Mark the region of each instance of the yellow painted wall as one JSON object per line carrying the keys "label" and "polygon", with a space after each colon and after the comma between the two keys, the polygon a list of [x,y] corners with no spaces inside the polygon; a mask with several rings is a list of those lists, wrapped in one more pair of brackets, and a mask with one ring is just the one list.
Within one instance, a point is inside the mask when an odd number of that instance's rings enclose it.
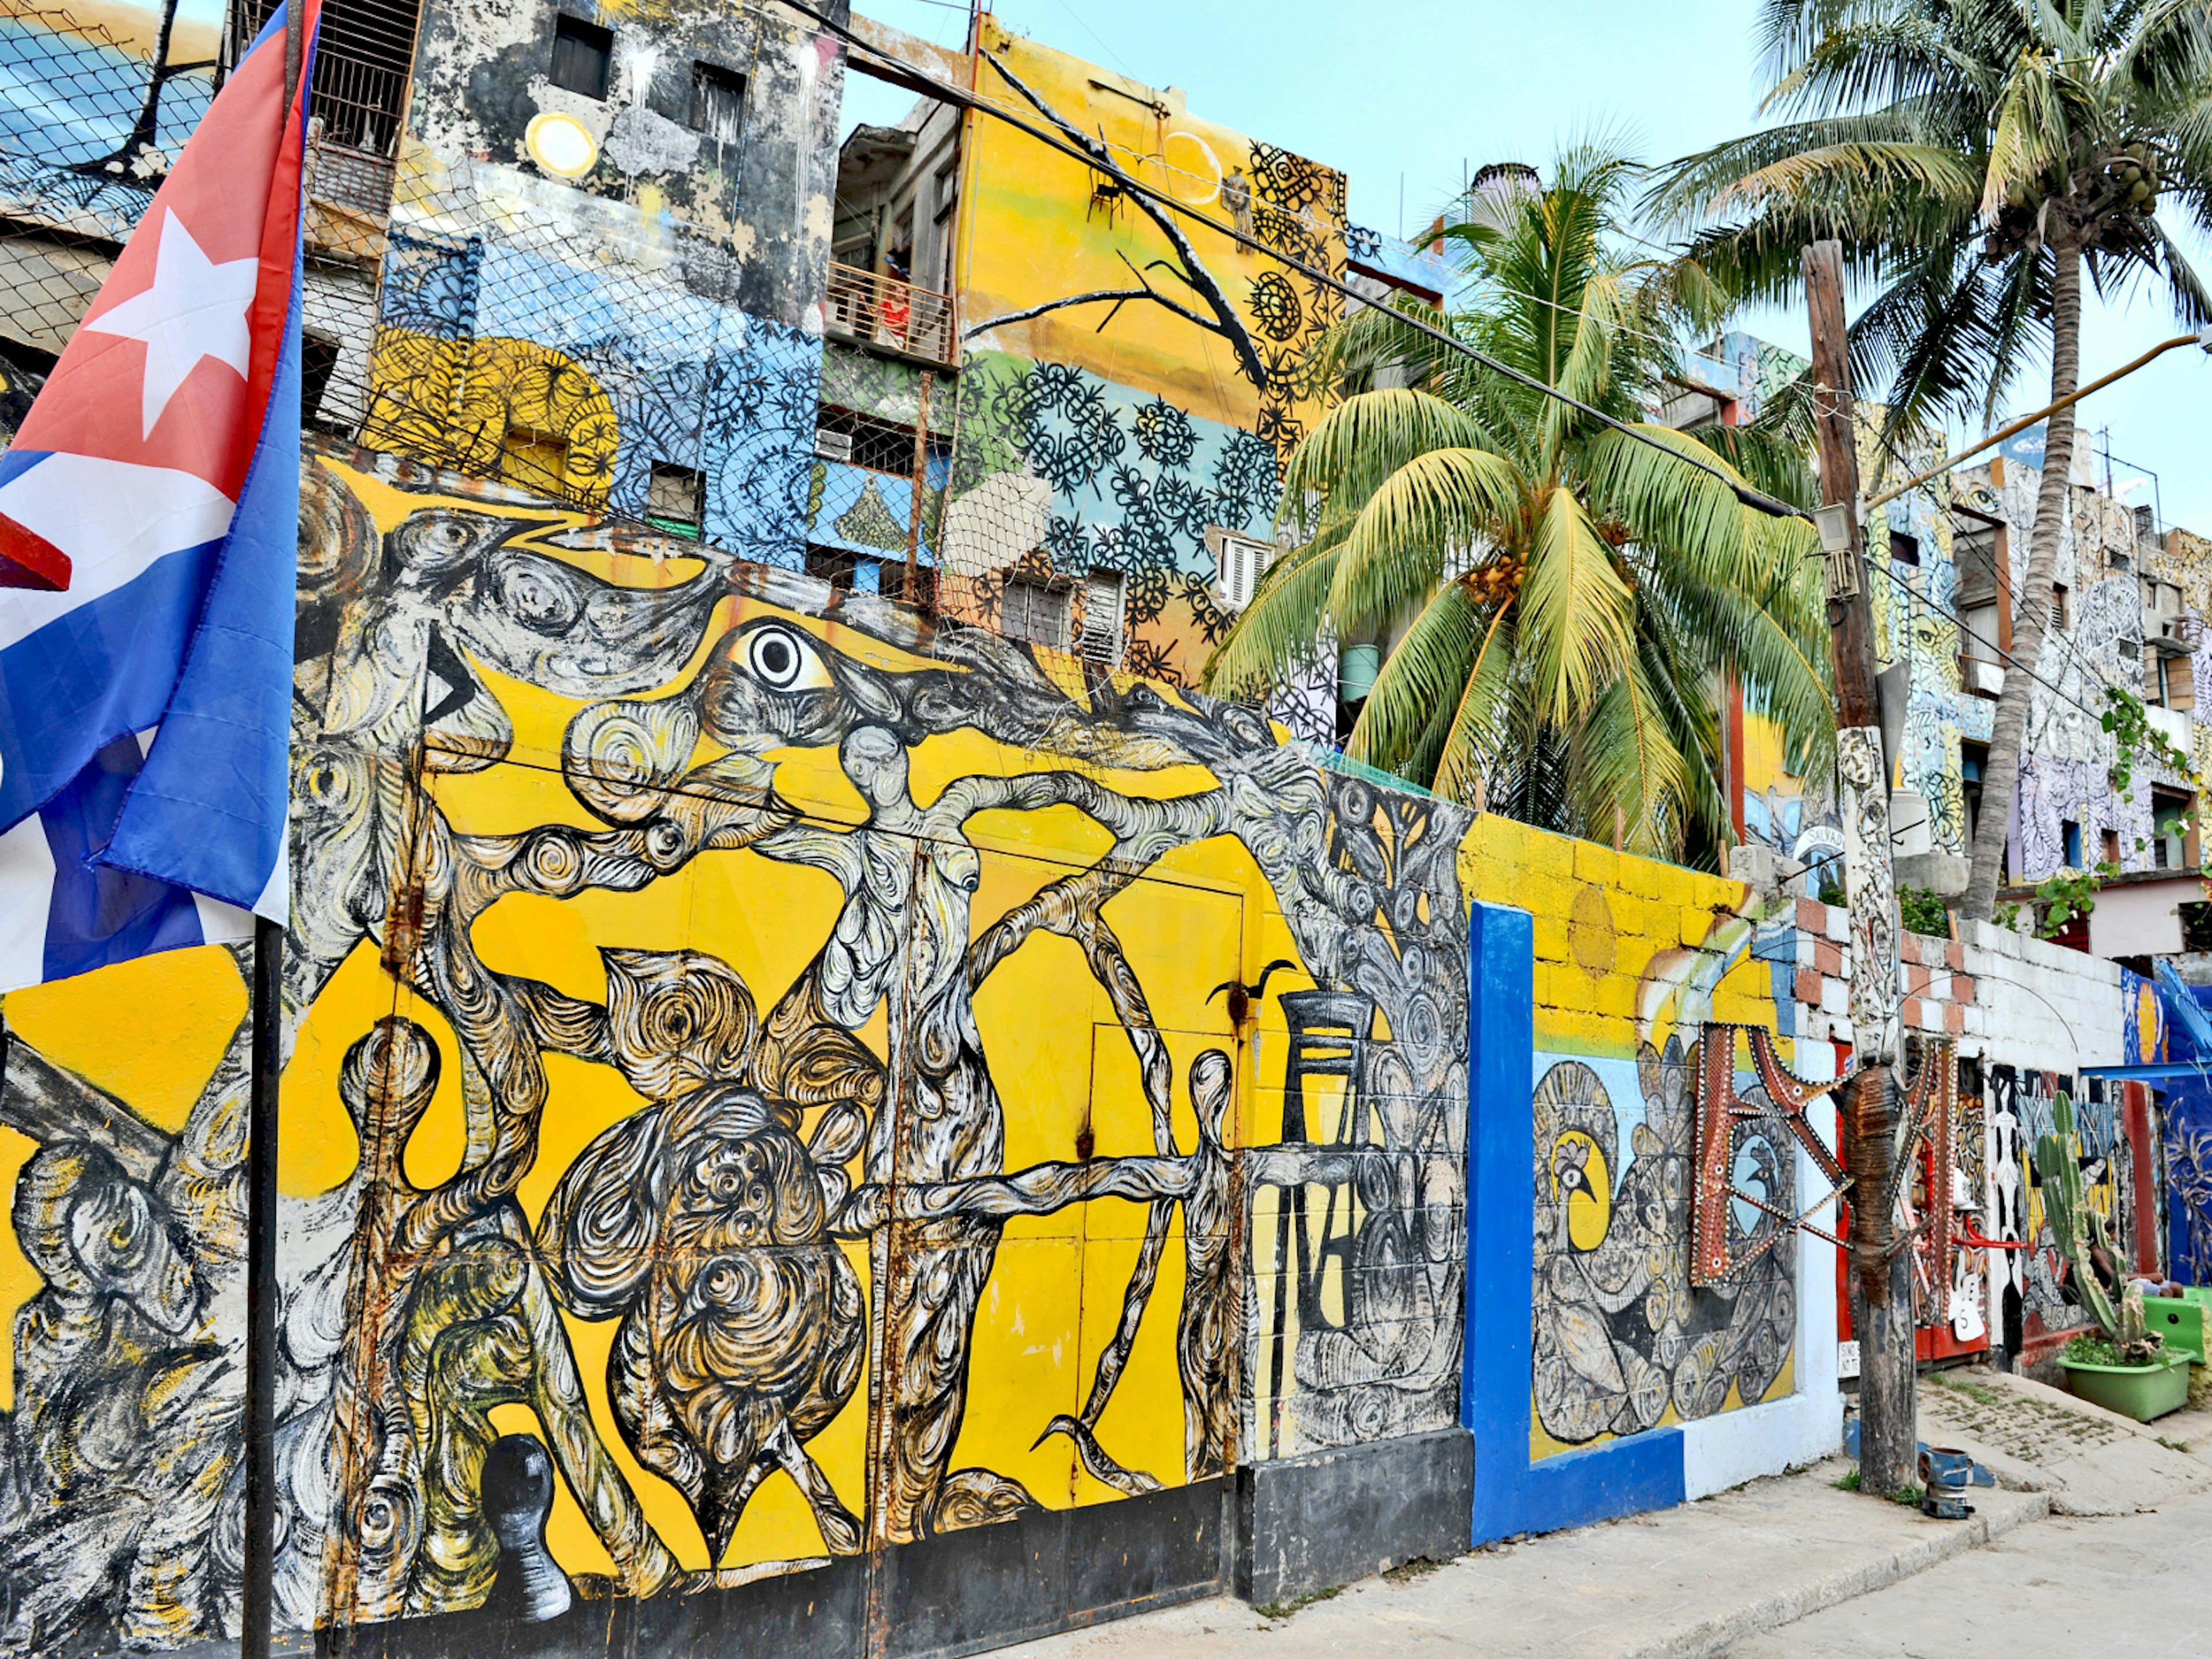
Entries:
{"label": "yellow painted wall", "polygon": [[[1316,769],[1250,715],[969,634],[934,637],[887,608],[823,605],[821,591],[493,487],[351,453],[310,459],[302,606],[338,605],[332,648],[301,665],[291,974],[304,990],[282,1093],[285,1432],[329,1450],[329,1497],[288,1465],[280,1623],[371,1620],[477,1606],[497,1571],[476,1486],[493,1437],[522,1434],[552,1449],[549,1548],[580,1586],[635,1593],[721,1585],[1036,1506],[1096,1505],[1255,1461],[1455,1424],[1464,1297],[1468,905],[1486,899],[1534,912],[1539,1050],[1628,1062],[1711,1019],[1772,1022],[1742,888]],[[204,1294],[186,1306],[215,1389],[237,1328],[245,991],[232,954],[201,949],[9,997],[0,1009],[18,1038],[88,1089],[79,1106],[161,1143],[173,1170],[112,1185],[135,1214],[171,1218]],[[0,1308],[15,1323],[11,1403],[53,1429],[52,1504],[86,1504],[107,1489],[45,1404],[70,1376],[40,1333],[60,1318],[104,1321],[129,1342],[110,1389],[136,1387],[155,1360],[121,1299],[76,1301],[11,1239],[0,1245]],[[152,1413],[132,1478],[219,1492],[234,1440],[196,1418]],[[1096,927],[1072,911],[987,966],[957,964],[1033,900],[1099,884]],[[742,1504],[688,1484],[672,1423],[726,1471],[792,1430]],[[942,1428],[929,1480],[892,1468],[908,1431],[871,1424],[872,1391]],[[134,1581],[134,1616],[189,1634],[199,1604],[159,1575]],[[216,1511],[181,1504],[169,1561],[212,1559]],[[332,1505],[422,1528],[421,1539],[329,1532]],[[978,1151],[941,1158],[933,1126],[981,1123],[996,1113]],[[931,1327],[917,1310],[966,1281],[974,1317]],[[758,1035],[793,1010],[813,1057],[801,1064]],[[1218,1130],[1200,1125],[1208,1067],[1227,1079]],[[936,1353],[963,1389],[957,1417],[939,1410]],[[857,1106],[865,1133],[813,1158]],[[12,1174],[34,1149],[11,1131],[0,1150]],[[1240,1220],[1228,1181],[1234,1158],[1250,1200]],[[177,1291],[132,1279],[133,1307]],[[943,1218],[891,1224],[901,1203]]]}

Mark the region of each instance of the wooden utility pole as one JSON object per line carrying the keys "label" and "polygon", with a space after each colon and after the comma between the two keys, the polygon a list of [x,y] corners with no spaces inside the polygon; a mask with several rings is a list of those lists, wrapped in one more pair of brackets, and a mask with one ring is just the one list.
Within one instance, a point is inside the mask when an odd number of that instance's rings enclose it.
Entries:
{"label": "wooden utility pole", "polygon": [[920,376],[917,418],[912,461],[912,488],[908,539],[906,550],[902,598],[908,605],[922,607],[922,599],[919,591],[918,554],[925,505],[928,492],[930,428],[933,374],[925,369]]}
{"label": "wooden utility pole", "polygon": [[1898,915],[1889,819],[1890,768],[1882,738],[1870,589],[1858,508],[1859,480],[1844,306],[1841,244],[1825,240],[1805,249],[1803,264],[1810,316],[1820,474],[1824,503],[1845,507],[1849,547],[1829,555],[1829,605],[1837,706],[1838,805],[1844,841],[1844,875],[1853,952],[1849,1006],[1859,1070],[1844,1103],[1843,1159],[1852,1178],[1850,1307],[1860,1354],[1861,1482],[1865,1492],[1889,1494],[1912,1484],[1916,1447],[1914,1324],[1909,1255],[1897,1237],[1894,1177],[1898,1093],[1894,1076],[1899,1038]]}

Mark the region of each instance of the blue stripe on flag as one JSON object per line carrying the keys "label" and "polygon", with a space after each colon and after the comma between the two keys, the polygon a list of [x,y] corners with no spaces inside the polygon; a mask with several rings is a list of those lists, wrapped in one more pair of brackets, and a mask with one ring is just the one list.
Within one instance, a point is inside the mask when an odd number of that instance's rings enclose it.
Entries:
{"label": "blue stripe on flag", "polygon": [[142,761],[137,738],[128,735],[105,746],[74,781],[42,807],[40,813],[55,866],[44,960],[44,978],[51,981],[90,971],[149,953],[202,944],[204,937],[191,893],[150,878],[94,862],[105,845]]}
{"label": "blue stripe on flag", "polygon": [[47,451],[10,450],[0,453],[0,484],[4,484],[38,464],[46,460],[54,452]]}
{"label": "blue stripe on flag", "polygon": [[163,556],[125,586],[65,613],[0,653],[0,830],[14,825],[83,770],[103,745],[160,722],[175,678],[175,668],[194,625],[220,543],[210,543]]}
{"label": "blue stripe on flag", "polygon": [[[255,909],[284,863],[299,528],[301,394],[299,318],[302,297],[301,266],[295,261],[290,307],[265,421],[195,635],[141,777],[131,790],[104,861],[188,887],[243,908]],[[271,895],[274,919],[283,920],[289,894]]]}

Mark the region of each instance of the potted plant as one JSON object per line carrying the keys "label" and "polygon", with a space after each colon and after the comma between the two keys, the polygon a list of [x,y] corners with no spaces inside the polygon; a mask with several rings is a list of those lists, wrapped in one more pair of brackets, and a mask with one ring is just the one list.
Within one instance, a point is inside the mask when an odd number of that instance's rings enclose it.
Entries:
{"label": "potted plant", "polygon": [[2038,1139],[2034,1155],[2046,1221],[2069,1270],[2069,1293],[2094,1319],[2099,1334],[2077,1336],[2069,1342],[2058,1360],[2077,1396],[2140,1421],[2148,1421],[2179,1408],[2187,1401],[2189,1352],[2164,1351],[2160,1334],[2147,1328],[2141,1291],[2124,1286],[2117,1299],[2099,1272],[2097,1262],[2118,1262],[2100,1215],[2086,1202],[2073,1142],[2075,1126],[2070,1097],[2062,1091],[2054,1103],[2051,1131]]}

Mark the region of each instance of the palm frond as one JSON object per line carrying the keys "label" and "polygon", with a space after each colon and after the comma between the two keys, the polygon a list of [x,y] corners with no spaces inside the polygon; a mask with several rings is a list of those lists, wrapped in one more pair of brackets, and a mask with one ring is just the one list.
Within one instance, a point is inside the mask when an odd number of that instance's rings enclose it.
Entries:
{"label": "palm frond", "polygon": [[1635,599],[1610,546],[1570,489],[1557,486],[1538,501],[1530,529],[1527,569],[1522,588],[1524,635],[1528,636],[1539,705],[1548,720],[1563,726],[1574,724],[1632,655],[1635,625]]}

